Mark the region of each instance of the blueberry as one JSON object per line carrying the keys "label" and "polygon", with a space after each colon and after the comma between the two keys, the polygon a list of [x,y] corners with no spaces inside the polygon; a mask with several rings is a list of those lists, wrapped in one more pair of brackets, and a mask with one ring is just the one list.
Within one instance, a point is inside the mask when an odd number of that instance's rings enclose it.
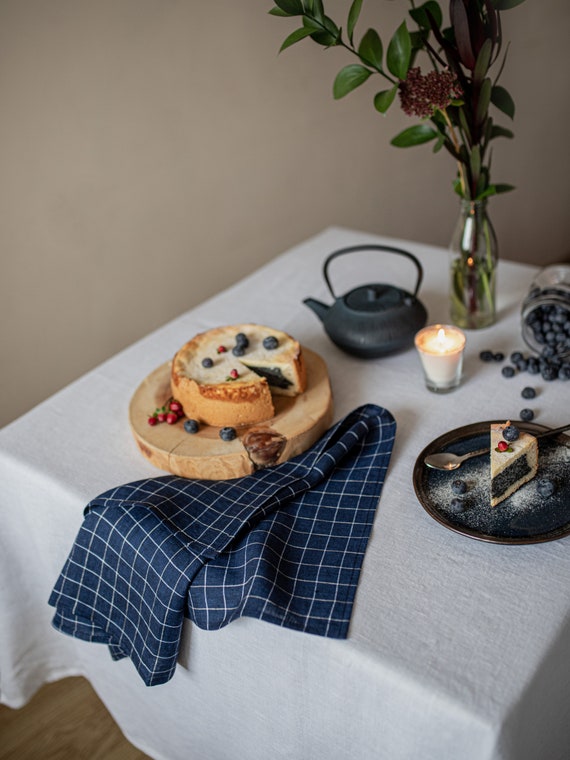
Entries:
{"label": "blueberry", "polygon": [[503,353],[501,352],[496,352],[493,356],[493,360],[497,362],[499,362],[503,361],[505,357]]}
{"label": "blueberry", "polygon": [[560,368],[558,374],[558,378],[562,380],[570,380],[570,365],[566,364],[561,367]]}
{"label": "blueberry", "polygon": [[515,374],[515,369],[511,366],[506,366],[502,368],[501,372],[504,377],[508,378],[512,378]]}
{"label": "blueberry", "polygon": [[552,381],[556,379],[558,373],[555,367],[551,365],[548,365],[543,368],[541,373],[542,377],[545,381]]}
{"label": "blueberry", "polygon": [[225,441],[231,441],[235,439],[237,434],[235,428],[231,427],[224,427],[220,429],[219,434],[220,438]]}
{"label": "blueberry", "polygon": [[521,420],[527,422],[531,422],[534,418],[534,413],[531,409],[525,408],[521,410],[519,415]]}
{"label": "blueberry", "polygon": [[543,498],[548,498],[554,493],[555,489],[555,484],[550,480],[546,478],[543,478],[538,480],[536,484],[539,495]]}
{"label": "blueberry", "polygon": [[452,492],[457,495],[465,494],[467,490],[467,486],[464,480],[458,479],[452,480],[451,486]]}
{"label": "blueberry", "polygon": [[556,343],[556,335],[554,331],[550,330],[545,335],[545,339],[547,343],[551,345]]}
{"label": "blueberry", "polygon": [[234,347],[233,346],[232,353],[233,355],[239,357],[244,355],[245,353],[245,345],[237,343]]}
{"label": "blueberry", "polygon": [[213,361],[211,358],[207,357],[202,360],[202,366],[205,368],[211,368],[213,365]]}
{"label": "blueberry", "polygon": [[508,425],[503,430],[503,437],[506,441],[511,442],[516,441],[519,437],[520,434],[518,428],[514,425]]}
{"label": "blueberry", "polygon": [[199,429],[199,425],[196,419],[187,419],[184,423],[184,429],[187,433],[192,434],[197,433]]}
{"label": "blueberry", "polygon": [[279,344],[277,338],[273,336],[267,336],[263,341],[263,347],[267,350],[273,350],[277,348]]}
{"label": "blueberry", "polygon": [[480,352],[479,357],[481,361],[485,362],[489,362],[493,361],[494,357],[493,353],[489,350],[485,350]]}
{"label": "blueberry", "polygon": [[462,499],[458,497],[454,497],[451,501],[449,505],[451,510],[455,512],[459,512],[464,510],[464,504]]}
{"label": "blueberry", "polygon": [[513,364],[515,364],[520,361],[524,359],[524,357],[522,353],[518,351],[515,351],[517,352],[513,352],[510,356],[510,359]]}
{"label": "blueberry", "polygon": [[524,387],[521,393],[522,398],[528,399],[532,399],[536,397],[536,392],[534,388],[530,387]]}
{"label": "blueberry", "polygon": [[236,334],[235,339],[237,347],[238,346],[242,346],[246,349],[249,345],[249,340],[245,334],[240,332],[241,333]]}

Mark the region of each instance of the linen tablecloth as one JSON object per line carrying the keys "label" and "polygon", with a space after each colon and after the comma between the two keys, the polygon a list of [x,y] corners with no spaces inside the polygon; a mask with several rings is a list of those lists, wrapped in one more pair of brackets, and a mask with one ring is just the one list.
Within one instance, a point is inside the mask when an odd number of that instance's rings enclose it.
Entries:
{"label": "linen tablecloth", "polygon": [[[536,387],[535,422],[552,427],[562,424],[569,405],[570,382],[546,382],[522,372],[507,380],[500,373],[512,350],[527,351],[520,332],[520,306],[538,269],[502,260],[498,269],[498,322],[491,328],[467,332],[463,384],[449,395],[427,392],[414,348],[379,360],[361,361],[340,352],[327,337],[319,320],[301,303],[308,296],[331,302],[321,271],[324,260],[334,249],[371,242],[401,247],[418,256],[425,273],[419,295],[432,323],[448,321],[448,253],[439,247],[335,227],[307,239],[246,278],[135,343],[0,432],[0,698],[15,708],[25,703],[43,682],[69,675],[85,674],[130,741],[154,758],[164,760],[267,760],[416,760],[567,760],[570,743],[570,539],[525,546],[501,546],[473,540],[449,531],[428,515],[415,495],[412,474],[417,456],[433,438],[464,425],[490,419],[516,419],[526,401],[520,395],[526,384]],[[52,627],[53,609],[46,602],[82,524],[85,504],[114,486],[160,475],[139,453],[128,426],[127,408],[138,384],[197,332],[242,321],[254,321],[284,329],[326,360],[333,392],[335,421],[365,402],[388,408],[397,422],[398,432],[361,570],[347,640],[313,636],[244,616],[218,630],[203,630],[186,619],[176,671],[168,683],[147,689],[129,660],[112,661],[106,648],[63,635]],[[340,293],[369,282],[383,282],[409,289],[415,274],[400,257],[373,254],[335,260],[332,275]],[[503,363],[480,361],[479,352],[489,349],[506,355]]]}
{"label": "linen tablecloth", "polygon": [[80,639],[108,644],[114,659],[130,657],[143,681],[149,686],[168,682],[175,669],[185,614],[203,629],[218,629],[243,614],[309,633],[345,639],[363,557],[394,442],[395,421],[389,412],[371,404],[355,410],[334,426],[307,451],[285,463],[230,481],[187,480],[174,476],[145,480],[115,488],[87,505],[85,520],[49,601],[56,608],[54,627]]}

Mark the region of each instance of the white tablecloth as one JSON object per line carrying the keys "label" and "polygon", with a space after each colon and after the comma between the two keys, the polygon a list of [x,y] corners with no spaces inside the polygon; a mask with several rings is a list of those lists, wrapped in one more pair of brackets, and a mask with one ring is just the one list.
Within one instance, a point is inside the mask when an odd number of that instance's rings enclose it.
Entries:
{"label": "white tablecloth", "polygon": [[[43,682],[79,673],[88,678],[129,739],[152,757],[168,760],[298,759],[467,760],[562,760],[570,757],[570,538],[532,545],[506,546],[473,540],[446,529],[426,513],[413,493],[412,470],[417,455],[433,438],[453,428],[486,419],[516,417],[526,402],[519,395],[525,384],[541,388],[533,405],[538,423],[556,427],[570,416],[570,382],[546,382],[526,375],[506,380],[498,365],[479,361],[480,350],[523,351],[518,310],[536,269],[502,261],[499,274],[499,320],[493,328],[468,332],[464,383],[453,394],[435,395],[425,389],[415,350],[375,360],[358,360],[343,353],[328,340],[318,319],[301,301],[308,296],[331,300],[322,276],[323,258],[338,247],[370,242],[400,245],[418,256],[426,271],[420,294],[432,322],[447,321],[448,255],[440,249],[333,227],[296,247],[242,281],[141,340],[0,431],[0,610],[0,670],[2,702],[21,707]],[[173,679],[164,686],[145,688],[128,660],[113,663],[105,646],[78,641],[53,631],[47,599],[82,521],[82,509],[91,498],[117,484],[159,473],[138,453],[127,424],[128,401],[141,380],[197,332],[219,325],[249,321],[269,324],[292,333],[327,361],[335,400],[335,420],[365,401],[384,406],[395,416],[398,426],[395,448],[364,563],[348,640],[327,640],[244,617],[215,633],[186,625],[179,666]],[[399,257],[368,252],[338,259],[330,273],[337,293],[368,282],[389,282],[411,290],[415,280],[414,266]]]}

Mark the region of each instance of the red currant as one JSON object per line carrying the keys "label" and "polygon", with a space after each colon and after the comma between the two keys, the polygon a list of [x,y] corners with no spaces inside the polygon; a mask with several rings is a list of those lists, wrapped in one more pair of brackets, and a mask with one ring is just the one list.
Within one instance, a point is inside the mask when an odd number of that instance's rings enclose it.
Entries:
{"label": "red currant", "polygon": [[182,407],[181,403],[175,400],[174,400],[170,402],[169,407],[170,411],[172,411],[178,414],[182,411]]}
{"label": "red currant", "polygon": [[166,421],[167,415],[166,411],[162,411],[162,410],[157,413],[157,418],[159,422],[163,422]]}
{"label": "red currant", "polygon": [[217,353],[219,354],[223,353],[227,351],[226,347],[222,345],[219,345],[217,349]]}
{"label": "red currant", "polygon": [[509,446],[507,442],[503,440],[502,440],[498,442],[497,447],[500,452],[503,452],[507,450]]}
{"label": "red currant", "polygon": [[153,415],[148,418],[148,424],[151,426],[155,426],[158,422],[157,416]]}
{"label": "red currant", "polygon": [[179,418],[177,413],[170,411],[166,416],[166,422],[169,424],[175,424],[178,420]]}
{"label": "red currant", "polygon": [[230,372],[230,377],[233,379],[237,379],[239,376],[239,374],[237,370],[236,369],[232,369]]}

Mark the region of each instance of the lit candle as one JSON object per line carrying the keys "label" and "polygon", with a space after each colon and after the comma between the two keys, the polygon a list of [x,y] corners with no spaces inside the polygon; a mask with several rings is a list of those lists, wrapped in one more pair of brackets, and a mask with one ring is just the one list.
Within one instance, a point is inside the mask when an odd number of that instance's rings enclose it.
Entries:
{"label": "lit candle", "polygon": [[437,392],[447,392],[457,387],[461,380],[463,360],[463,353],[466,341],[465,334],[456,327],[438,324],[423,328],[415,335],[415,343],[422,365],[428,389]]}

